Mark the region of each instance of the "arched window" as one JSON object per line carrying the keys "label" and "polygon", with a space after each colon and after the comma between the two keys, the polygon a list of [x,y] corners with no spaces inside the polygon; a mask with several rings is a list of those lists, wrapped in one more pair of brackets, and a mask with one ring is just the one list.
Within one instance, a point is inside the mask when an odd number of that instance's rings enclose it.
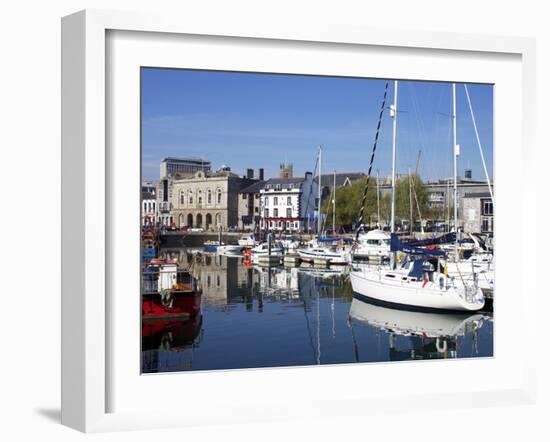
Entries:
{"label": "arched window", "polygon": [[217,189],[217,204],[221,204],[221,201],[222,193],[221,189]]}
{"label": "arched window", "polygon": [[221,216],[218,212],[215,216],[216,227],[218,227],[221,223]]}
{"label": "arched window", "polygon": [[190,189],[188,199],[188,204],[191,205],[193,204],[193,193]]}
{"label": "arched window", "polygon": [[212,193],[210,189],[208,189],[207,192],[207,203],[210,204],[212,203]]}
{"label": "arched window", "polygon": [[184,190],[180,191],[180,205],[184,205],[185,200],[184,191],[182,191]]}
{"label": "arched window", "polygon": [[198,190],[198,204],[202,204],[202,190]]}

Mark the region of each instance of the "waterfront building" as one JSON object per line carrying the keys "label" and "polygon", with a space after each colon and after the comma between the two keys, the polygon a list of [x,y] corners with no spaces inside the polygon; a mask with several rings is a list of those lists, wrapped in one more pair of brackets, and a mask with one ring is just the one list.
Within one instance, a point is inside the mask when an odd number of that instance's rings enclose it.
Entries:
{"label": "waterfront building", "polygon": [[[424,182],[427,194],[427,203],[432,220],[443,222],[452,228],[454,205],[454,181],[452,177],[450,178],[442,179]],[[480,180],[472,179],[471,170],[467,169],[464,177],[459,177],[457,181],[458,212],[459,216],[459,226],[465,227],[467,212],[464,208],[465,201],[468,194],[480,194],[489,192],[489,188],[485,180]],[[391,195],[391,178],[380,179],[380,189],[381,197],[387,195]],[[494,184],[492,181],[491,185],[494,189]],[[423,217],[425,222],[428,217]],[[409,175],[399,175],[405,177]]]}
{"label": "waterfront building", "polygon": [[157,209],[156,213],[157,219],[157,225],[162,226],[171,226],[173,223],[173,218],[171,215],[172,204],[171,200],[172,196],[173,177],[165,177],[158,182],[156,196],[157,194]]}
{"label": "waterfront building", "polygon": [[238,225],[240,230],[253,231],[260,225],[261,195],[261,191],[265,185],[265,180],[259,180],[251,185],[244,188],[239,192],[238,203],[238,215],[239,223]]}
{"label": "waterfront building", "polygon": [[216,231],[220,229],[236,228],[238,224],[238,196],[241,189],[252,184],[255,180],[246,176],[242,177],[232,172],[229,167],[222,166],[217,172],[208,172],[198,171],[191,177],[175,177],[167,181],[166,188],[168,199],[169,212],[173,223],[178,227],[201,228],[205,230]]}
{"label": "waterfront building", "polygon": [[494,220],[493,203],[489,192],[477,192],[475,193],[465,193],[463,200],[463,207],[462,216],[464,233],[493,233]]}
{"label": "waterfront building", "polygon": [[209,160],[198,158],[180,158],[168,157],[161,159],[160,168],[160,178],[162,179],[173,176],[188,177],[193,176],[196,172],[201,171],[207,173],[211,171],[211,163]]}
{"label": "waterfront building", "polygon": [[151,182],[143,182],[141,192],[141,226],[154,225],[157,217],[157,206],[156,191],[156,187],[155,183]]}
{"label": "waterfront building", "polygon": [[311,172],[306,172],[304,177],[300,178],[273,178],[266,181],[260,191],[260,227],[262,230],[295,232],[302,232],[314,227],[314,214],[317,203],[317,189],[314,185],[314,181]]}

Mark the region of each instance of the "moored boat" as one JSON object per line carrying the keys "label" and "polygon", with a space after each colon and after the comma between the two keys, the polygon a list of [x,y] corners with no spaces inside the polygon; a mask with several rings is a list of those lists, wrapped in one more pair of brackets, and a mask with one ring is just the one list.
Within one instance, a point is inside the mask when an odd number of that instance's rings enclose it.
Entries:
{"label": "moored boat", "polygon": [[353,258],[366,259],[374,257],[385,259],[389,259],[390,255],[390,235],[389,233],[379,229],[375,229],[367,232],[359,234],[353,249]]}
{"label": "moored boat", "polygon": [[195,316],[200,310],[200,298],[202,292],[195,277],[188,270],[179,270],[176,263],[164,260],[154,259],[152,263],[143,269],[142,276],[142,320],[155,320],[173,318],[187,318]]}

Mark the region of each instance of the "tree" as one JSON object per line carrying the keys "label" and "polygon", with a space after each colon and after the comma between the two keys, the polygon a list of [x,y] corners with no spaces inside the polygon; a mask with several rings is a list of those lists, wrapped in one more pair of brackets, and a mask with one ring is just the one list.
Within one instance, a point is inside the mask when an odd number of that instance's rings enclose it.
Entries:
{"label": "tree", "polygon": [[[357,223],[364,190],[367,178],[354,181],[348,186],[338,188],[336,192],[336,225],[353,225]],[[401,176],[396,182],[396,202],[395,206],[396,214],[396,224],[410,218],[410,189],[408,176]],[[419,176],[412,175],[412,189],[416,194],[416,200],[413,192],[413,220],[419,221],[416,201],[417,200],[423,220],[430,216],[427,199],[427,191],[425,185]],[[370,220],[377,222],[378,213],[377,202],[377,192],[376,179],[371,177],[364,211],[364,224],[368,224]],[[389,225],[391,220],[391,194],[380,195],[380,216],[382,225]],[[322,208],[322,213],[327,215],[326,225],[332,225],[332,212],[333,208],[332,201],[333,195],[330,195],[325,201]]]}

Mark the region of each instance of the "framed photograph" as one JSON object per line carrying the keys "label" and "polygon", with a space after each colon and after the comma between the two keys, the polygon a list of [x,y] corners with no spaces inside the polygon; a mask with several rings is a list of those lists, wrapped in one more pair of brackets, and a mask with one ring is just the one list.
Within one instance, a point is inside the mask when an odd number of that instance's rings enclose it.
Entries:
{"label": "framed photograph", "polygon": [[[529,275],[526,257],[534,251],[525,228],[534,216],[536,194],[518,183],[533,160],[534,44],[530,39],[330,27],[264,27],[102,11],[85,11],[63,18],[62,281],[62,422],[85,432],[330,416],[362,416],[386,410],[432,409],[531,403],[534,399],[534,351],[516,352],[534,344],[535,327],[531,319],[519,337],[513,325],[526,320],[527,306],[535,302],[536,275]],[[514,236],[519,247],[500,246]],[[193,398],[191,406],[182,406],[182,398]]]}

